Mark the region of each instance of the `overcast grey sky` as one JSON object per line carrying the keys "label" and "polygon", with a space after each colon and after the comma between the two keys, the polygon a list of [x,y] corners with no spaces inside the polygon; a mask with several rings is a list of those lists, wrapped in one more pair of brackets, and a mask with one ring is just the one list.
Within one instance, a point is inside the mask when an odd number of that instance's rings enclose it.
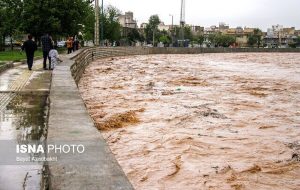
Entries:
{"label": "overcast grey sky", "polygon": [[[213,25],[218,25],[219,22],[224,22],[230,25],[230,27],[243,26],[254,27],[258,27],[265,30],[273,25],[278,24],[284,25],[284,27],[290,27],[294,26],[298,29],[300,29],[300,0],[186,0],[186,23],[188,24],[199,25],[207,27]],[[134,16],[138,23],[147,22],[149,17],[154,14],[158,14],[162,21],[166,24],[171,24],[171,18],[169,14],[174,14],[174,23],[178,25],[180,16],[180,4],[181,0],[104,0],[104,4],[105,6],[109,4],[115,6],[123,12],[130,11],[134,12]]]}

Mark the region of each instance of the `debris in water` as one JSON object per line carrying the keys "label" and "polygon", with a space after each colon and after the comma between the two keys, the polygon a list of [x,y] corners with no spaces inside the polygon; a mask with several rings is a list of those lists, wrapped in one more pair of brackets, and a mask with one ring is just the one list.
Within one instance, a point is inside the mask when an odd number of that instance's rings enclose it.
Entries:
{"label": "debris in water", "polygon": [[116,114],[104,121],[96,125],[99,130],[108,130],[112,129],[125,127],[126,125],[133,124],[140,122],[139,118],[137,116],[136,112],[143,112],[146,110],[144,108],[137,110],[133,111],[133,110],[125,112],[126,113]]}

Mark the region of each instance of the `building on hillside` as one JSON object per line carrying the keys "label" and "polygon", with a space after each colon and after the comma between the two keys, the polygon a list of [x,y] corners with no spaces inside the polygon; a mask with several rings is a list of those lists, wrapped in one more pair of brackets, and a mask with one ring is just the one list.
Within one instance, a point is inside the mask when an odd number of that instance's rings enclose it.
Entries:
{"label": "building on hillside", "polygon": [[244,29],[243,28],[239,26],[239,27],[236,28],[236,36],[243,36],[244,34]]}
{"label": "building on hillside", "polygon": [[268,28],[267,31],[267,36],[270,38],[272,38],[280,36],[281,32],[282,34],[283,27],[284,26],[280,25],[276,24],[278,25],[273,25],[272,28]]}
{"label": "building on hillside", "polygon": [[299,34],[297,34],[297,29],[296,31],[295,27],[285,28],[281,25],[280,25],[276,24],[278,25],[273,25],[272,28],[268,28],[267,33],[267,34],[264,39],[264,43],[269,47],[287,47],[295,42],[295,40]]}
{"label": "building on hillside", "polygon": [[224,31],[229,29],[229,25],[224,23],[225,22],[220,22],[219,25],[219,31],[223,33],[223,31]]}
{"label": "building on hillside", "polygon": [[191,28],[191,32],[192,30],[193,35],[203,35],[204,33],[204,27],[192,25]]}
{"label": "building on hillside", "polygon": [[204,35],[216,34],[219,33],[219,28],[217,26],[213,25],[214,26],[211,26],[207,28],[204,29]]}
{"label": "building on hillside", "polygon": [[134,21],[133,12],[125,12],[125,14],[123,15],[119,15],[118,20],[122,27],[131,28],[137,28],[137,23],[135,19]]}
{"label": "building on hillside", "polygon": [[295,27],[290,27],[292,28],[283,28],[282,31],[282,36],[287,37],[291,37],[295,36]]}
{"label": "building on hillside", "polygon": [[244,29],[243,34],[247,36],[253,35],[254,33],[255,28],[250,28],[244,27]]}
{"label": "building on hillside", "polygon": [[295,30],[295,36],[300,36],[300,30]]}
{"label": "building on hillside", "polygon": [[141,29],[145,29],[147,27],[147,23],[142,23],[140,26]]}
{"label": "building on hillside", "polygon": [[274,37],[275,36],[273,30],[274,29],[268,28],[267,31],[267,37]]}
{"label": "building on hillside", "polygon": [[133,30],[137,30],[138,26],[137,28],[137,21],[134,19],[133,12],[128,11],[130,12],[125,12],[125,14],[123,15],[119,15],[118,20],[120,24],[122,27],[121,33],[121,37],[127,37],[131,31],[132,32]]}
{"label": "building on hillside", "polygon": [[161,22],[158,26],[158,30],[163,31],[163,30],[167,31],[171,31],[169,30],[173,27],[170,25],[165,25],[164,22]]}
{"label": "building on hillside", "polygon": [[225,30],[223,30],[222,34],[227,35],[236,35],[236,28],[229,28]]}

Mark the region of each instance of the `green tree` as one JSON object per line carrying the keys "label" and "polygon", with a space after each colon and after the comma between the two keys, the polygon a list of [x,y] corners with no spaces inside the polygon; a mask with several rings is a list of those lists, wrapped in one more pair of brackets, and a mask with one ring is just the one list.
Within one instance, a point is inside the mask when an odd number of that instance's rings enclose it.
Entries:
{"label": "green tree", "polygon": [[111,42],[120,40],[121,36],[121,26],[119,22],[118,21],[118,17],[121,13],[122,12],[115,7],[110,5],[104,11],[104,15],[101,15],[100,18],[100,28],[101,26],[101,22],[105,23],[104,24],[104,39],[106,39],[110,41]]}
{"label": "green tree", "polygon": [[257,40],[256,39],[254,35],[249,35],[248,38],[248,42],[247,42],[250,47],[253,47],[256,43]]}
{"label": "green tree", "polygon": [[296,47],[299,46],[300,46],[300,37],[299,35],[295,41]]}
{"label": "green tree", "polygon": [[184,38],[187,39],[192,40],[193,38],[193,36],[192,31],[190,26],[184,26]]}
{"label": "green tree", "polygon": [[161,37],[160,35],[159,41],[163,43],[165,47],[168,46],[171,42],[171,37],[168,35],[162,35]]}
{"label": "green tree", "polygon": [[5,36],[9,36],[11,40],[11,49],[13,49],[13,45],[12,41],[14,34],[19,33],[21,22],[21,16],[23,8],[23,4],[22,0],[2,0],[1,3],[1,22],[0,20],[2,39],[2,43],[5,38]]}
{"label": "green tree", "polygon": [[257,45],[257,48],[259,48],[261,44],[262,32],[260,29],[256,28],[255,30],[254,28],[254,35],[256,39],[257,43],[256,41]]}
{"label": "green tree", "polygon": [[205,38],[203,35],[198,35],[200,36],[197,36],[196,40],[199,45],[202,46],[204,42]]}
{"label": "green tree", "polygon": [[208,40],[210,44],[210,46],[213,45],[214,46],[216,42],[216,34],[209,34],[208,36]]}
{"label": "green tree", "polygon": [[5,20],[4,16],[5,14],[4,5],[3,1],[0,1],[0,51],[4,50],[5,37],[4,32],[4,18]]}
{"label": "green tree", "polygon": [[160,23],[161,22],[160,19],[158,15],[154,15],[150,16],[148,23],[145,29],[145,32],[147,43],[153,42],[153,35],[154,37],[154,44],[155,42],[159,37],[159,36],[155,34],[158,33],[158,26]]}
{"label": "green tree", "polygon": [[85,25],[86,17],[91,14],[92,8],[91,0],[42,0],[44,1],[37,0],[27,0],[23,2],[23,22],[22,27],[25,32],[30,33],[38,39],[42,34],[47,32],[53,35],[62,35],[66,36],[69,35],[73,36],[77,34],[82,27],[82,25]]}
{"label": "green tree", "polygon": [[218,46],[224,47],[228,47],[234,43],[235,43],[235,37],[227,35],[225,35],[219,34],[215,36],[215,44]]}
{"label": "green tree", "polygon": [[138,30],[134,28],[135,29],[131,29],[130,32],[129,32],[127,37],[130,43],[134,42],[135,43],[138,41],[143,41],[143,37],[139,32]]}
{"label": "green tree", "polygon": [[94,33],[95,17],[95,13],[93,7],[89,6],[88,8],[87,6],[87,16],[85,17],[81,26],[83,28],[81,28],[84,40],[93,40],[94,38]]}
{"label": "green tree", "polygon": [[[183,28],[184,34],[184,38],[186,39],[193,40],[194,37],[192,33],[191,28],[190,26],[184,26],[184,30]],[[180,39],[180,36],[181,28],[177,26],[175,28],[175,33],[176,31],[175,35],[177,39]]]}
{"label": "green tree", "polygon": [[22,33],[30,33],[38,40],[41,35],[46,32],[50,33],[54,36],[58,36],[77,35],[82,26],[86,26],[85,31],[91,34],[93,30],[90,26],[92,25],[94,12],[92,5],[92,0],[25,0],[0,0],[0,31],[2,42],[6,35],[7,36],[13,37],[14,35]]}
{"label": "green tree", "polygon": [[248,38],[248,45],[252,47],[256,44],[258,49],[261,45],[262,31],[260,29],[256,28],[256,30],[255,28],[253,34],[249,35]]}
{"label": "green tree", "polygon": [[300,45],[300,37],[297,37],[292,40],[294,41],[292,41],[288,44],[290,48],[297,48],[298,45]]}

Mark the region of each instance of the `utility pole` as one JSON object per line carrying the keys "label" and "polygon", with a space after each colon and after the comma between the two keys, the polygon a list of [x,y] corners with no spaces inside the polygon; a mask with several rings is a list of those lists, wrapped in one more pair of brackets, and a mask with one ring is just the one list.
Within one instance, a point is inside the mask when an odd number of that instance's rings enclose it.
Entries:
{"label": "utility pole", "polygon": [[181,0],[181,7],[180,22],[180,29],[181,27],[180,32],[180,38],[182,41],[183,44],[184,42],[184,34],[185,18],[185,0]]}
{"label": "utility pole", "polygon": [[171,29],[173,29],[173,15],[171,14],[168,15],[172,17],[172,22]]}
{"label": "utility pole", "polygon": [[173,19],[173,15],[170,14],[168,15],[172,17],[171,33],[172,43],[172,47],[174,43],[174,28]]}
{"label": "utility pole", "polygon": [[104,36],[104,7],[103,0],[102,0],[101,13],[101,41],[100,41],[103,46],[102,42],[103,44]]}
{"label": "utility pole", "polygon": [[94,40],[94,44],[95,46],[99,46],[99,1],[97,0],[95,0],[95,25]]}
{"label": "utility pole", "polygon": [[155,45],[155,32],[156,28],[154,28],[153,31],[153,48]]}

